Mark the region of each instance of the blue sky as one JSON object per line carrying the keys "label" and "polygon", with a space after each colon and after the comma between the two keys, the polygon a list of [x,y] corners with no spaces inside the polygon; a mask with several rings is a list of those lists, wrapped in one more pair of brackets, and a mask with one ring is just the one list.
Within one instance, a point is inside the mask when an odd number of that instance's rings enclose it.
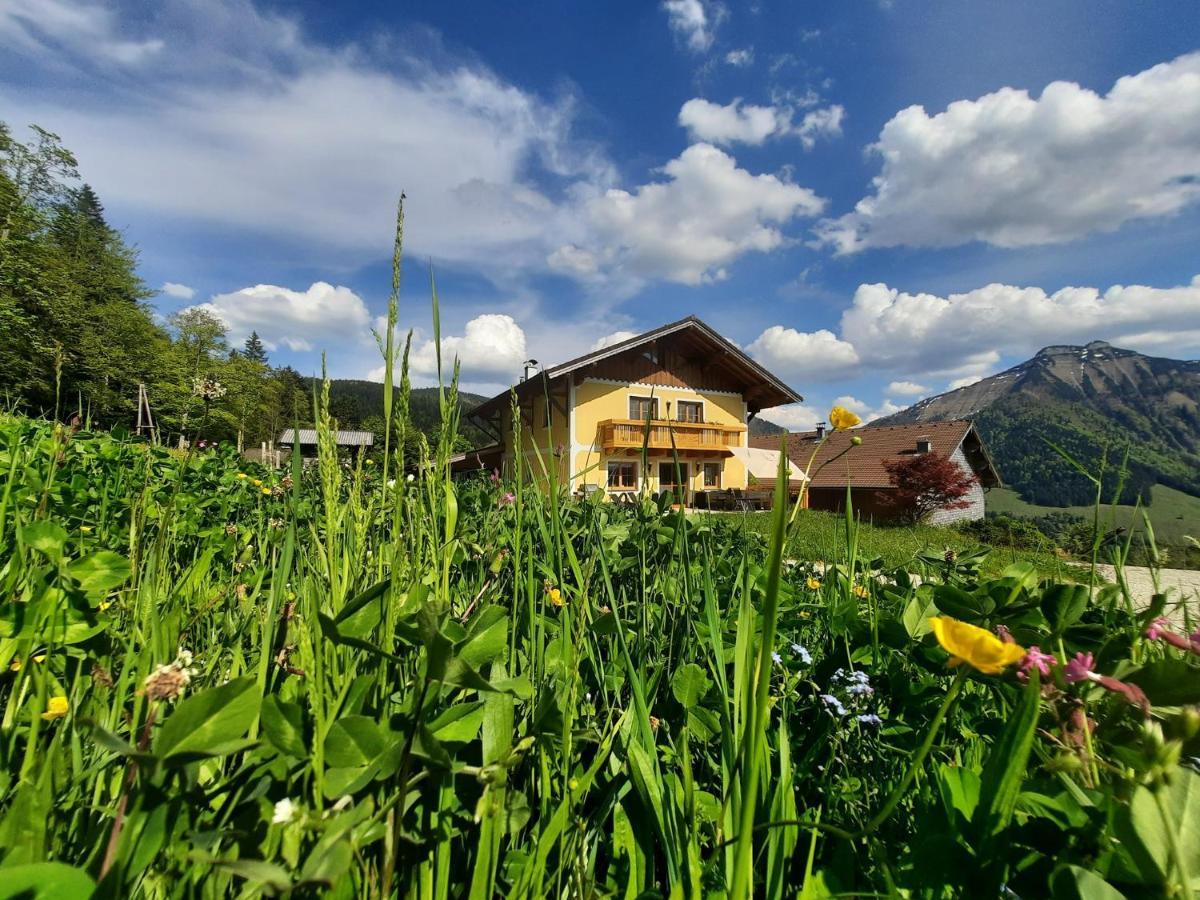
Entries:
{"label": "blue sky", "polygon": [[466,385],[485,392],[503,387],[530,355],[550,365],[612,338],[696,313],[807,395],[808,404],[767,415],[790,426],[811,425],[837,399],[870,416],[1020,362],[1044,344],[1105,339],[1153,354],[1196,357],[1200,349],[1200,7],[1187,2],[799,2],[413,3],[318,4],[183,0],[161,4],[2,0],[0,17],[0,117],[18,129],[32,122],[60,133],[140,257],[160,312],[209,303],[238,338],[256,328],[278,362],[317,372],[323,350],[335,377],[376,377],[381,363],[369,330],[387,304],[393,206],[401,188],[408,193],[402,325],[418,329],[414,362],[419,382],[431,379],[429,264],[437,277],[446,354],[461,356]]}

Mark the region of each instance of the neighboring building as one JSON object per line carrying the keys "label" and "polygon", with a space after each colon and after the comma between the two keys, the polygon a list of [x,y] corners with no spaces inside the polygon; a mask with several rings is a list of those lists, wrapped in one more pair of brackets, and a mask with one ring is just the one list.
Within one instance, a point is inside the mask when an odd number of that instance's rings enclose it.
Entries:
{"label": "neighboring building", "polygon": [[[280,447],[289,451],[295,444],[299,444],[301,455],[305,457],[316,457],[317,451],[318,433],[316,429],[295,429],[289,428],[283,430],[277,442]],[[340,431],[336,431],[336,443],[339,448],[361,452],[368,450],[374,445],[374,433],[367,431]]]}
{"label": "neighboring building", "polygon": [[[975,474],[978,481],[964,499],[969,504],[966,508],[941,510],[933,514],[930,522],[938,524],[981,519],[985,513],[985,488],[1002,485],[1002,481],[973,423],[966,420],[912,425],[865,427],[851,431],[833,432],[818,449],[810,470],[812,477],[808,499],[808,508],[832,511],[844,510],[847,484],[851,486],[853,507],[864,519],[880,521],[896,518],[901,511],[888,501],[893,491],[884,463],[920,453],[930,452],[951,458],[961,467]],[[807,467],[824,431],[788,434],[787,444],[790,460],[803,469]],[[778,447],[778,435],[753,439],[752,444],[761,447]],[[851,446],[851,438],[857,436],[863,440],[860,446]]]}
{"label": "neighboring building", "polygon": [[[575,491],[603,490],[612,495],[671,490],[685,503],[693,503],[703,491],[746,490],[748,477],[745,455],[748,422],[761,410],[803,400],[798,394],[699,319],[689,317],[535,374],[472,410],[470,416],[495,438],[497,445],[463,454],[457,462],[460,470],[509,466],[519,452],[530,470]],[[520,411],[516,438],[513,433],[513,397]],[[643,446],[648,462],[643,466]]]}

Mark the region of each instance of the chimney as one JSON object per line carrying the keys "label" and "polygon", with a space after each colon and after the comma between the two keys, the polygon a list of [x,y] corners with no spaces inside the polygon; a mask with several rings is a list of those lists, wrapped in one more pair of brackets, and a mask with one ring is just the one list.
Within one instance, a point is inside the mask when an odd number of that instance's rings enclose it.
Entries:
{"label": "chimney", "polygon": [[537,360],[533,359],[528,359],[523,364],[523,374],[521,380],[523,382],[528,380],[531,370],[537,371],[536,370],[539,364]]}
{"label": "chimney", "polygon": [[818,422],[815,427],[815,436],[817,440],[824,439],[827,427],[825,422]]}
{"label": "chimney", "polygon": [[927,436],[920,436],[916,442],[916,451],[919,453],[929,453],[932,449],[932,444],[930,438]]}

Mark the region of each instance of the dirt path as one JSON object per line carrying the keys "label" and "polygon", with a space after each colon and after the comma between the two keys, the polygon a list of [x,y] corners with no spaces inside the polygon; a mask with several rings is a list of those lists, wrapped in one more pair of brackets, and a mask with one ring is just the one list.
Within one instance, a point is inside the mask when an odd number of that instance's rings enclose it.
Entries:
{"label": "dirt path", "polygon": [[[1161,569],[1158,573],[1159,587],[1168,593],[1168,604],[1183,599],[1193,617],[1200,617],[1200,570]],[[1148,604],[1154,592],[1153,580],[1149,569],[1144,567],[1128,566],[1124,570],[1125,579],[1134,601],[1139,604]],[[1098,569],[1103,576],[1109,580],[1115,582],[1116,576],[1112,565],[1098,565]]]}

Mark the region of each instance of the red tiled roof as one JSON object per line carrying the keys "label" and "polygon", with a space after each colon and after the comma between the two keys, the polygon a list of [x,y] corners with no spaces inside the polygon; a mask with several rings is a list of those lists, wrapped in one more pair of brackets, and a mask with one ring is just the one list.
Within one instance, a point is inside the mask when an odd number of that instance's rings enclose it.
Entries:
{"label": "red tiled roof", "polygon": [[[793,432],[786,436],[790,460],[813,476],[811,488],[845,487],[848,480],[854,487],[890,487],[884,463],[917,453],[917,440],[929,440],[932,452],[949,457],[961,444],[968,461],[985,486],[998,485],[1002,482],[972,424],[969,420],[897,426],[868,426],[850,431],[832,432],[820,447],[815,432]],[[750,446],[774,449],[779,447],[779,435],[750,437]],[[851,438],[857,436],[863,440],[860,446],[851,446]],[[816,456],[809,465],[815,448]]]}

